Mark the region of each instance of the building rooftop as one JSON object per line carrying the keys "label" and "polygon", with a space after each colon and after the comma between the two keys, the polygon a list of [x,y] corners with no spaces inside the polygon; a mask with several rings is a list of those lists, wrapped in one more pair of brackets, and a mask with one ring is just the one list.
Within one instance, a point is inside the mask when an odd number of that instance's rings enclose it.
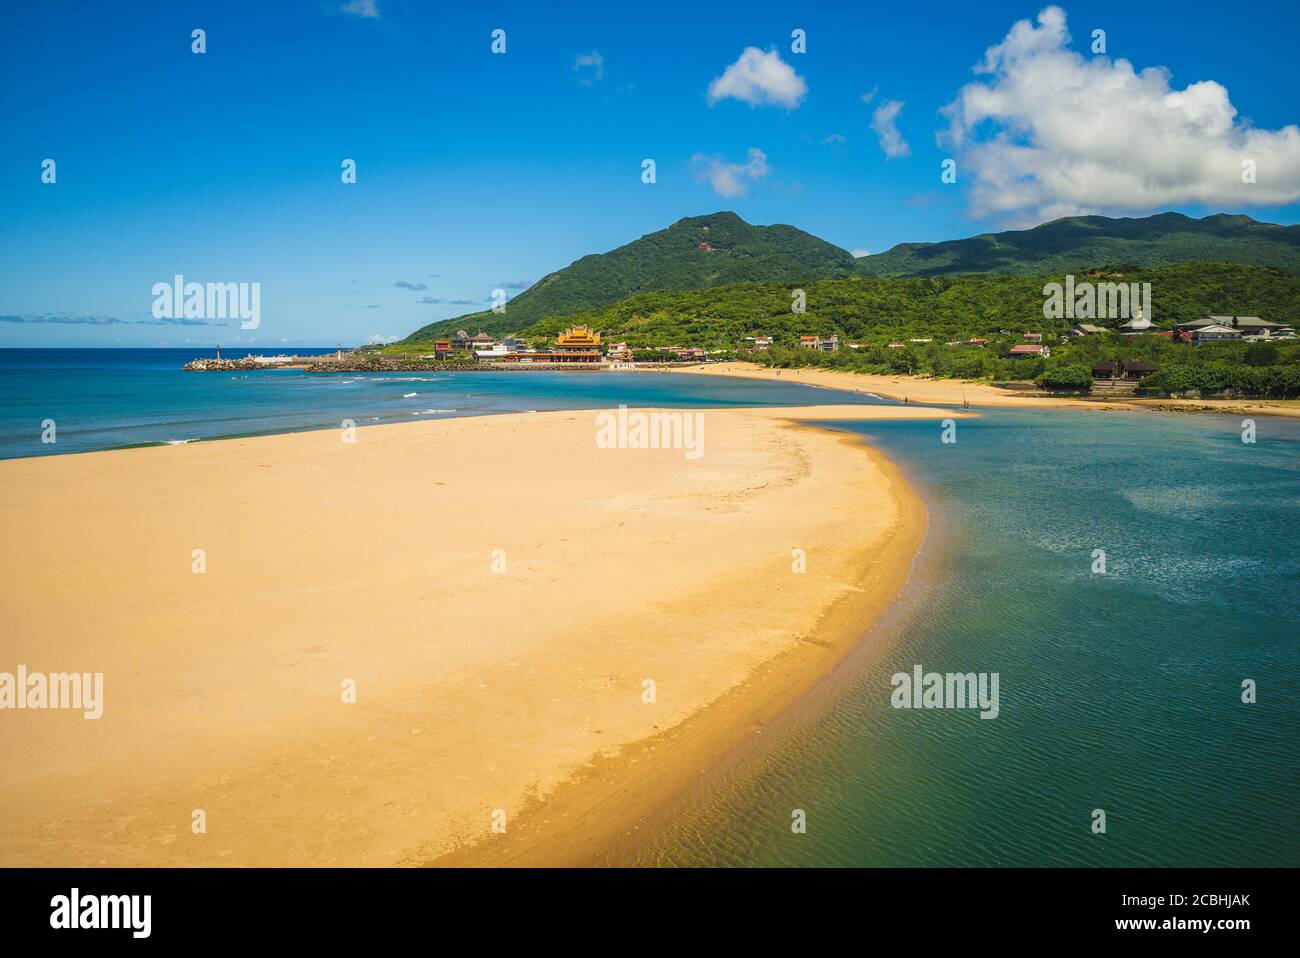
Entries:
{"label": "building rooftop", "polygon": [[557,347],[574,348],[594,348],[600,346],[601,338],[599,333],[584,325],[575,325],[566,330],[557,337]]}

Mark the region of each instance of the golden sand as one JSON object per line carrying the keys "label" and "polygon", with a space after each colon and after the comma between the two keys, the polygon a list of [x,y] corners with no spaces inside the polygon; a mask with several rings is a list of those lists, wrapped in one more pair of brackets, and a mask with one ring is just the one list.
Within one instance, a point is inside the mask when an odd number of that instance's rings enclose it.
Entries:
{"label": "golden sand", "polygon": [[[495,416],[362,428],[347,445],[338,430],[0,462],[2,670],[103,672],[104,716],[93,722],[72,711],[0,711],[0,865],[360,865],[590,861],[829,670],[902,586],[924,527],[924,509],[886,459],[847,434],[791,424],[794,419],[947,416],[937,409],[820,407],[803,410],[707,410],[704,456],[689,462],[680,450],[598,449],[594,412]],[[806,573],[792,572],[797,548],[806,555]],[[201,548],[207,571],[192,571]]]}

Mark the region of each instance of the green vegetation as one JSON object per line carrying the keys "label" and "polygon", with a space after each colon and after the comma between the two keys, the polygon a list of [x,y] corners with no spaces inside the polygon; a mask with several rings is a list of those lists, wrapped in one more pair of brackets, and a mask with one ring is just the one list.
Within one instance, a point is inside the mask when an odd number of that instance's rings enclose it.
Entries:
{"label": "green vegetation", "polygon": [[1148,268],[1197,261],[1265,265],[1300,274],[1300,226],[1285,227],[1257,221],[1248,216],[1214,215],[1197,220],[1174,212],[1144,218],[1066,217],[1027,230],[985,234],[966,239],[934,243],[907,243],[857,261],[858,271],[867,276],[890,277],[992,273],[1011,275],[1045,275],[1083,272],[1086,267],[1120,263]]}
{"label": "green vegetation", "polygon": [[[1226,393],[1275,398],[1300,397],[1300,340],[1270,344],[1220,342],[1195,346],[1152,335],[1126,337],[1107,332],[1052,346],[1052,357],[1005,358],[995,343],[986,348],[933,344],[911,344],[893,349],[876,345],[830,353],[795,347],[775,347],[755,357],[763,364],[783,368],[813,366],[876,374],[924,374],[943,378],[988,379],[999,381],[1033,379],[1042,389],[1083,391],[1091,386],[1091,366],[1109,360],[1149,362],[1159,370],[1141,381],[1142,395],[1170,395],[1195,390],[1206,396]],[[1274,359],[1267,365],[1255,365],[1262,354]]]}
{"label": "green vegetation", "polygon": [[1092,378],[1090,367],[1082,364],[1063,365],[1058,363],[1049,365],[1035,380],[1036,385],[1049,390],[1061,390],[1075,392],[1085,392],[1091,390]]}
{"label": "green vegetation", "polygon": [[[522,331],[529,340],[551,338],[575,320],[601,330],[606,340],[627,341],[632,347],[695,346],[730,348],[741,344],[745,336],[771,335],[778,344],[797,345],[800,334],[839,335],[841,341],[886,345],[890,342],[929,338],[938,344],[984,336],[1001,356],[1026,331],[1043,333],[1045,343],[1055,343],[1075,321],[1043,318],[1044,278],[973,276],[908,279],[847,278],[804,283],[807,312],[792,313],[792,283],[741,284],[709,290],[645,293],[596,310],[543,320]],[[1210,311],[1264,316],[1300,328],[1300,278],[1271,268],[1217,264],[1189,264],[1126,273],[1123,282],[1151,282],[1154,319],[1163,327],[1200,318]],[[1117,325],[1106,321],[1090,320],[1096,325]]]}
{"label": "green vegetation", "polygon": [[[498,314],[488,310],[434,323],[412,333],[401,345],[407,346],[453,335],[458,328],[498,335],[518,331],[549,317],[569,316],[651,290],[702,289],[743,282],[805,280],[852,274],[855,262],[849,253],[789,225],[752,226],[733,213],[724,211],[704,216],[687,218],[607,253],[589,255],[545,277],[508,302],[506,312]],[[712,250],[699,249],[700,243],[708,243]]]}
{"label": "green vegetation", "polygon": [[1194,390],[1203,396],[1231,394],[1272,398],[1294,398],[1300,396],[1300,356],[1296,356],[1296,361],[1289,365],[1254,366],[1215,361],[1171,365],[1142,380],[1142,392],[1160,395],[1175,395]]}
{"label": "green vegetation", "polygon": [[[752,226],[730,211],[703,216],[687,218],[608,253],[589,255],[543,278],[511,300],[505,313],[482,311],[427,325],[382,352],[401,352],[452,335],[457,329],[501,335],[541,325],[553,331],[582,316],[603,318],[603,308],[649,293],[698,291],[742,283],[808,284],[829,279],[911,278],[922,284],[930,278],[972,274],[1060,278],[1073,272],[1081,281],[1089,270],[1105,266],[1111,272],[1150,271],[1152,267],[1201,262],[1262,265],[1300,275],[1300,226],[1285,227],[1256,221],[1246,216],[1210,216],[1198,221],[1174,212],[1133,220],[1094,216],[1065,218],[1028,230],[999,233],[936,244],[902,244],[883,254],[854,260],[848,252],[791,226]],[[640,322],[659,343],[680,340],[687,330],[670,331],[645,316],[645,305],[671,313],[687,301],[671,296],[661,300],[640,300],[635,307]],[[970,285],[969,294],[999,296],[1015,290],[1015,308],[1038,310],[1042,282],[1027,282],[1020,287]],[[1158,295],[1163,318],[1173,318],[1179,306],[1170,296],[1215,292],[1182,282]],[[1268,304],[1250,301],[1251,289],[1221,291],[1241,294],[1235,302],[1219,301],[1214,308],[1223,311],[1263,311]],[[856,291],[887,306],[895,295],[870,285]],[[937,298],[949,287],[920,286],[898,294],[909,299],[932,291]],[[768,303],[755,299],[749,304],[756,310],[770,312]],[[972,305],[987,310],[1001,308],[990,300]],[[854,287],[845,287],[844,301],[855,300]],[[943,302],[931,303],[944,313]],[[788,312],[788,300],[777,311]],[[711,252],[698,248],[708,242]]]}

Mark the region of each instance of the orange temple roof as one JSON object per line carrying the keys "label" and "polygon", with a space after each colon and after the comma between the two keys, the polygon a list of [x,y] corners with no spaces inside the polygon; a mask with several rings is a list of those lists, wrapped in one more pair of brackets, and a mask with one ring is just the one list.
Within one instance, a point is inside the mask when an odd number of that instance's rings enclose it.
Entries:
{"label": "orange temple roof", "polygon": [[598,347],[601,341],[600,334],[585,326],[575,325],[559,335],[557,339],[557,347],[579,348],[593,348]]}

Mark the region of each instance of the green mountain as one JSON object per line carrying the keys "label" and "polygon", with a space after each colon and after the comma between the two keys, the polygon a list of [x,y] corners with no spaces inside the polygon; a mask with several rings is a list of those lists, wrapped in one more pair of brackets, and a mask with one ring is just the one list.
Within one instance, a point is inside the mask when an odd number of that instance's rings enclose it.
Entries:
{"label": "green mountain", "polygon": [[1246,215],[1213,215],[1197,220],[1175,212],[1142,218],[1066,217],[1026,230],[983,234],[966,239],[932,243],[903,243],[883,253],[858,259],[856,266],[861,275],[877,277],[908,277],[986,273],[1047,276],[1112,264],[1149,267],[1197,261],[1250,264],[1276,267],[1291,273],[1300,273],[1300,226],[1287,227],[1260,222]]}
{"label": "green mountain", "polygon": [[[572,322],[589,322],[609,336],[645,344],[724,342],[737,329],[744,335],[771,331],[753,322],[772,304],[752,302],[753,290],[724,291],[734,285],[775,284],[769,292],[787,333],[804,320],[789,313],[789,284],[840,280],[822,291],[837,297],[846,290],[853,309],[870,311],[888,302],[912,323],[919,308],[941,305],[909,292],[929,286],[888,287],[864,281],[929,280],[975,274],[987,277],[1038,277],[1036,291],[1028,295],[1032,282],[1005,299],[1012,288],[996,283],[971,283],[947,295],[954,300],[965,298],[1002,324],[1014,322],[1006,304],[1039,314],[1043,279],[1105,267],[1117,273],[1187,264],[1193,269],[1175,274],[1176,287],[1155,293],[1158,302],[1199,288],[1206,307],[1217,312],[1281,310],[1293,322],[1296,307],[1275,301],[1283,276],[1300,277],[1300,227],[1263,223],[1243,215],[1216,215],[1197,220],[1174,212],[1143,218],[1069,217],[1026,230],[984,234],[967,239],[928,244],[902,244],[884,253],[855,260],[848,252],[789,225],[752,226],[730,211],[682,220],[607,253],[589,255],[545,277],[509,302],[505,313],[477,312],[426,325],[385,351],[401,351],[463,330],[550,336]],[[1213,263],[1272,268],[1269,273],[1224,273],[1209,266]],[[856,337],[861,329],[836,317],[832,330]],[[725,310],[724,328],[710,324],[710,313]],[[808,323],[818,318],[810,296]],[[1182,313],[1164,308],[1163,318]]]}
{"label": "green mountain", "polygon": [[519,331],[549,317],[566,316],[619,301],[644,291],[700,289],[754,281],[799,281],[852,274],[855,262],[850,253],[789,225],[753,226],[727,210],[708,215],[681,219],[671,226],[606,253],[589,255],[543,278],[508,302],[505,312],[497,314],[487,310],[433,323],[413,332],[403,343],[425,342],[453,334],[458,329],[501,334]]}
{"label": "green mountain", "polygon": [[[980,337],[999,337],[999,330],[1043,332],[1050,343],[1074,323],[1074,319],[1048,320],[1043,317],[1043,285],[1053,277],[970,275],[895,279],[854,276],[802,283],[806,296],[806,313],[792,313],[789,283],[743,283],[715,289],[646,292],[606,306],[567,317],[552,317],[521,331],[528,338],[550,338],[574,320],[595,327],[607,340],[626,341],[635,347],[678,346],[734,347],[747,336],[769,335],[784,343],[795,343],[802,334],[839,335],[842,341],[880,344],[929,338],[938,343]],[[1152,284],[1152,317],[1163,329],[1213,313],[1261,316],[1300,329],[1300,275],[1268,267],[1215,263],[1189,263],[1114,273],[1102,281]],[[1103,326],[1115,326],[1119,321],[1092,321]]]}

